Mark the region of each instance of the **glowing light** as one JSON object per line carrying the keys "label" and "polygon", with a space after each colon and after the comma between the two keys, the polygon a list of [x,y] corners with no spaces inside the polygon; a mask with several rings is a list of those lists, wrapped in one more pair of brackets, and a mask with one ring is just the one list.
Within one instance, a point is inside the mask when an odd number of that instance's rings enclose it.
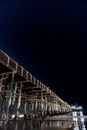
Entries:
{"label": "glowing light", "polygon": [[[20,113],[19,118],[23,118],[24,116],[24,114],[21,114]],[[15,114],[13,114],[12,117],[12,119],[15,118]]]}

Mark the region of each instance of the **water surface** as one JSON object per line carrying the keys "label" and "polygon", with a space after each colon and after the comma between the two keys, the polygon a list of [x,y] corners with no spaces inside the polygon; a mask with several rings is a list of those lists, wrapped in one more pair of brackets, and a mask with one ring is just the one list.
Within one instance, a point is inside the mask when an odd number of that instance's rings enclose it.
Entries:
{"label": "water surface", "polygon": [[40,121],[39,120],[35,121],[36,120],[31,121],[29,120],[25,121],[22,119],[18,121],[10,121],[8,125],[0,125],[0,130],[86,130],[87,126],[87,120],[82,118],[69,118],[71,119],[67,118],[63,118],[65,119],[54,120],[50,120]]}

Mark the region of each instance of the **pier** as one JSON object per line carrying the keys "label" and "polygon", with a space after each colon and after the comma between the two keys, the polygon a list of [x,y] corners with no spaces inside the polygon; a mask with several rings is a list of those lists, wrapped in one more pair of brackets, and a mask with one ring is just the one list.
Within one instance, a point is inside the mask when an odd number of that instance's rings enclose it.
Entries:
{"label": "pier", "polygon": [[30,119],[35,118],[33,119],[43,118],[49,116],[57,115],[71,112],[72,111],[72,107],[66,102],[64,101],[57,95],[47,86],[40,81],[24,68],[20,65],[4,52],[1,49],[0,52],[0,120],[4,120],[5,119],[9,120],[11,119],[13,114],[14,114],[14,118],[17,120],[19,119],[19,115],[22,114],[24,115],[24,119]]}

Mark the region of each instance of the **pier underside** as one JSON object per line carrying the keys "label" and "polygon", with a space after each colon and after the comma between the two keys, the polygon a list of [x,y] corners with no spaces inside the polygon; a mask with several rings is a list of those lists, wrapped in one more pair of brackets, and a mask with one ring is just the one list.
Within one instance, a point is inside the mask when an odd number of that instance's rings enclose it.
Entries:
{"label": "pier underside", "polygon": [[4,120],[5,118],[10,119],[11,119],[13,114],[15,114],[15,119],[17,119],[18,120],[20,113],[23,114],[25,119],[39,118],[43,118],[49,115],[56,115],[60,114],[67,113],[71,112],[72,110],[71,106],[60,98],[48,87],[41,82],[35,77],[20,65],[5,53],[1,50],[0,51],[0,118],[1,116],[0,120]]}

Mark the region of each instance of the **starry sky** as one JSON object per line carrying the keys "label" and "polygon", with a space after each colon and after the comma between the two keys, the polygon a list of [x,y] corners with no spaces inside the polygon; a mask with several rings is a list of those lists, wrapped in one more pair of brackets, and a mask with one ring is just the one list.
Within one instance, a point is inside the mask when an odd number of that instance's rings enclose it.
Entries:
{"label": "starry sky", "polygon": [[85,0],[29,0],[0,0],[0,48],[12,57],[29,71],[40,80],[49,87],[64,100],[72,104],[77,104],[82,105],[87,108],[86,101],[86,95],[85,93],[87,89],[87,1]]}

